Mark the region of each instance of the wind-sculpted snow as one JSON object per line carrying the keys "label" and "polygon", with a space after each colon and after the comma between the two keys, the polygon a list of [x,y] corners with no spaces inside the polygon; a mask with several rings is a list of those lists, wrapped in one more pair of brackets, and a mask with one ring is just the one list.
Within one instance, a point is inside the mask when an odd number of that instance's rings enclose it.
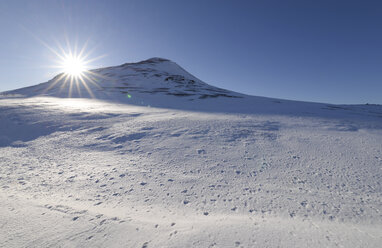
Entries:
{"label": "wind-sculpted snow", "polygon": [[[225,114],[215,105],[216,111],[185,111],[174,109],[140,107],[135,105],[88,99],[68,99],[48,97],[0,99],[0,247],[288,247],[379,247],[382,241],[382,137],[380,106],[358,106],[328,107],[335,105],[285,102],[275,103],[268,99],[252,98],[262,104],[263,109],[252,114],[247,111]],[[194,101],[233,100],[219,97],[208,99],[199,99]],[[273,109],[273,104],[283,107]]]}
{"label": "wind-sculpted snow", "polygon": [[153,58],[146,61],[93,70],[78,84],[65,79],[62,74],[46,83],[0,94],[0,247],[260,247],[380,247],[382,240],[382,105],[338,105],[292,101],[244,95],[211,86],[196,78],[168,59]]}

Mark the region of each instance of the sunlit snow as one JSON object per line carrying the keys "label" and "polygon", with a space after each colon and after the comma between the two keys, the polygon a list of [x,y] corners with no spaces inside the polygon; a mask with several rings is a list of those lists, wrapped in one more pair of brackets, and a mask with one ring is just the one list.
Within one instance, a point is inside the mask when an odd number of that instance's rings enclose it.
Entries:
{"label": "sunlit snow", "polygon": [[141,62],[94,70],[93,82],[87,84],[96,99],[91,96],[82,84],[72,90],[72,98],[68,98],[68,86],[56,78],[40,85],[4,93],[0,99],[0,247],[297,247],[379,247],[382,241],[382,107],[378,105],[339,105],[300,102],[245,95],[214,87],[199,80],[171,61],[154,58]]}

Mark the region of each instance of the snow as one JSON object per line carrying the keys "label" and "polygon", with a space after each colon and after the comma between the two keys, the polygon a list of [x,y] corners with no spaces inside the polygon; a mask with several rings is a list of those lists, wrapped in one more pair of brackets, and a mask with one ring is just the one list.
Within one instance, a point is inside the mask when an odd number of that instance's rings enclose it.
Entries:
{"label": "snow", "polygon": [[97,85],[87,82],[95,98],[79,83],[80,92],[74,85],[69,99],[69,84],[63,87],[64,79],[4,93],[0,102],[0,247],[7,247],[301,247],[379,247],[382,240],[382,141],[382,107],[378,105],[339,105],[299,102],[244,95],[216,88],[199,80],[171,61],[154,58],[143,62],[94,70],[98,74]]}

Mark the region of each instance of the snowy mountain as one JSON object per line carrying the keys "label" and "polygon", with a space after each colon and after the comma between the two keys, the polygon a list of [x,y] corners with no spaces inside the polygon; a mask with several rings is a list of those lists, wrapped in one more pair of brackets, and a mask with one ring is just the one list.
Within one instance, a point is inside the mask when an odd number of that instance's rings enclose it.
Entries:
{"label": "snowy mountain", "polygon": [[206,111],[210,112],[279,114],[311,116],[322,115],[326,117],[333,116],[337,118],[344,115],[350,118],[355,115],[362,115],[380,117],[382,112],[382,107],[378,105],[338,105],[302,102],[246,95],[215,87],[208,84],[198,79],[170,60],[159,58],[153,58],[135,63],[126,63],[119,66],[96,69],[84,73],[82,80],[78,79],[72,80],[63,73],[58,75],[48,82],[33,86],[2,93],[3,97],[15,95],[25,97],[47,96],[65,98],[91,98],[135,105],[186,110]]}
{"label": "snowy mountain", "polygon": [[140,62],[93,70],[85,73],[84,82],[72,83],[61,74],[46,83],[3,93],[0,99],[0,247],[262,247],[380,247],[382,240],[382,108],[378,105],[338,105],[292,101],[245,95],[214,87],[199,80],[171,61],[159,57]]}
{"label": "snowy mountain", "polygon": [[[208,85],[187,72],[175,63],[166,59],[158,58],[152,58],[147,60],[136,63],[128,63],[118,66],[98,69],[89,71],[84,73],[83,80],[74,80],[70,84],[70,78],[66,77],[63,72],[47,82],[39,85],[8,92],[8,94],[20,94],[28,97],[37,96],[71,97],[73,98],[84,97],[118,101],[129,103],[144,105],[150,104],[161,105],[169,101],[180,100],[176,98],[185,98],[181,101],[192,101],[202,99],[222,97],[227,98],[242,98],[242,95],[222,89]],[[128,99],[127,95],[131,96]]]}

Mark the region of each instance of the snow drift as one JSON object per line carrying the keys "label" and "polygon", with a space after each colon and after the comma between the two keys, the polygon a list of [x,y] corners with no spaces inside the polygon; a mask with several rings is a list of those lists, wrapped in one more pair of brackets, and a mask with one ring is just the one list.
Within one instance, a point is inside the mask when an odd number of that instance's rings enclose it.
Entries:
{"label": "snow drift", "polygon": [[83,82],[71,83],[62,74],[43,84],[3,93],[0,104],[0,246],[7,247],[237,247],[379,247],[382,240],[382,108],[378,105],[339,105],[300,102],[245,95],[211,86],[196,78],[169,60],[154,58],[145,61],[89,71]]}

